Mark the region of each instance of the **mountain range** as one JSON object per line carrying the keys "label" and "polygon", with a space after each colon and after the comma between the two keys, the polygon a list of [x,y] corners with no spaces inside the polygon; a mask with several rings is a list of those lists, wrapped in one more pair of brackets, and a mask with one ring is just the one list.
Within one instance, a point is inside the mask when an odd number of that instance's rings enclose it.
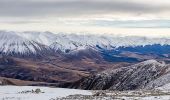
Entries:
{"label": "mountain range", "polygon": [[[166,37],[154,38],[149,37],[133,36],[120,36],[108,34],[104,35],[86,34],[88,35],[75,34],[71,33],[73,34],[60,33],[56,34],[49,32],[24,32],[4,31],[0,31],[0,39],[1,37],[0,44],[0,51],[6,53],[18,53],[22,54],[27,53],[32,53],[34,54],[45,49],[61,50],[63,52],[74,51],[78,50],[85,49],[88,47],[98,49],[110,50],[123,48],[132,47],[139,47],[137,46],[145,47],[145,46],[158,44],[162,46],[165,46],[170,45],[170,38]],[[139,48],[140,50],[142,49],[140,48]]]}
{"label": "mountain range", "polygon": [[[42,85],[68,87],[72,88],[91,89],[107,89],[120,90],[139,89],[148,87],[162,79],[158,79],[158,77],[165,77],[168,72],[168,68],[170,60],[170,38],[166,37],[153,37],[131,36],[121,36],[110,34],[97,35],[93,34],[87,34],[85,35],[72,33],[72,34],[61,33],[43,32],[32,32],[30,31],[26,32],[4,31],[0,31],[0,76],[2,81],[5,80],[3,83],[18,84],[24,83],[24,85]],[[133,84],[129,83],[133,81]]]}

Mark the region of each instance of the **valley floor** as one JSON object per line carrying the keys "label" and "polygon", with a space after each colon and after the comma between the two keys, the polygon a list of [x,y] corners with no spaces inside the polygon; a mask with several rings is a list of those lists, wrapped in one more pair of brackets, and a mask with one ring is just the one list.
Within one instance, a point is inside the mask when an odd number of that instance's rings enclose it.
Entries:
{"label": "valley floor", "polygon": [[[170,91],[165,89],[167,88],[165,87],[161,87],[154,90],[144,91],[145,90],[131,91],[122,91],[124,92],[116,91],[97,91],[79,90],[73,89],[55,88],[42,87],[24,86],[0,86],[0,100],[170,100]],[[167,89],[169,87],[168,85]]]}

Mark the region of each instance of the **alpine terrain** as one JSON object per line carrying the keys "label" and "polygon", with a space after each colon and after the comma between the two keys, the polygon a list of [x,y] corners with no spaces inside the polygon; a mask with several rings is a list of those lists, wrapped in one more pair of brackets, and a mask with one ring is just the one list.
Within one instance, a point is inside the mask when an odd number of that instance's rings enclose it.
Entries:
{"label": "alpine terrain", "polygon": [[[154,37],[130,36],[120,36],[108,34],[106,35],[98,35],[92,34],[84,35],[72,33],[73,34],[60,33],[42,32],[28,31],[24,32],[6,31],[0,31],[0,77],[2,84],[17,85],[28,85],[49,86],[64,87],[95,90],[101,89],[104,90],[108,89],[111,90],[123,90],[146,89],[150,89],[161,86],[169,82],[168,75],[169,75],[170,49],[170,38],[166,37],[162,37],[158,38]],[[161,81],[165,79],[167,81]]]}

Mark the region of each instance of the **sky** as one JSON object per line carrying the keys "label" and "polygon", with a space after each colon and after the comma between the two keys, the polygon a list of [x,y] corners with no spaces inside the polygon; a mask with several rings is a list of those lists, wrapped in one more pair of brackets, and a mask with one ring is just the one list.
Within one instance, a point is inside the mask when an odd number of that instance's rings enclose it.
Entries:
{"label": "sky", "polygon": [[25,31],[43,31],[60,32],[64,32],[97,33],[104,33],[127,34],[144,35],[142,34],[149,35],[147,34],[154,35],[165,35],[165,36],[170,34],[170,0],[0,0],[0,30]]}

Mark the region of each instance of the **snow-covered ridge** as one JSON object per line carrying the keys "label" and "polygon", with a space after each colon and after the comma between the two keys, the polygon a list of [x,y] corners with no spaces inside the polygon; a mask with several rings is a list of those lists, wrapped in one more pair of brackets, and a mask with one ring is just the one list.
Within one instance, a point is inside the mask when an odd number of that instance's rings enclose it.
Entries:
{"label": "snow-covered ridge", "polygon": [[[0,32],[0,51],[2,52],[9,53],[13,52],[20,53],[24,53],[30,51],[33,53],[36,52],[36,51],[33,44],[34,44],[33,41],[30,41],[22,37],[21,37],[18,35],[11,32],[6,33],[2,32]],[[37,48],[39,48],[38,45],[35,44]]]}
{"label": "snow-covered ridge", "polygon": [[165,45],[167,44],[170,45],[170,38],[162,38],[164,37],[158,38],[154,38],[135,36],[120,36],[108,34],[104,35],[100,35],[88,34],[84,35],[80,34],[72,34],[60,33],[56,34],[49,32],[24,32],[4,31],[0,31],[0,51],[3,52],[11,52],[24,53],[30,51],[34,53],[36,53],[37,48],[38,49],[41,49],[38,44],[39,44],[52,48],[56,50],[61,49],[59,50],[65,51],[66,49],[73,50],[79,50],[79,48],[94,47],[97,45],[105,49],[111,49],[115,47],[124,46],[133,46],[158,44]]}

